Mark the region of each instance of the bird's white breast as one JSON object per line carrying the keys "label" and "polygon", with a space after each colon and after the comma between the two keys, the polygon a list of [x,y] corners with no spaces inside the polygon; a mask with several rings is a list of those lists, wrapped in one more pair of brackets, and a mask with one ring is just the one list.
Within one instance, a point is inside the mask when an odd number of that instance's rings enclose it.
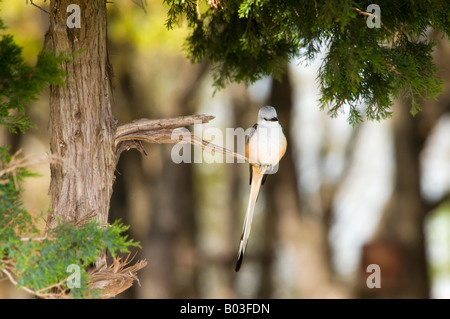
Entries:
{"label": "bird's white breast", "polygon": [[283,134],[282,129],[280,125],[272,126],[266,126],[259,124],[255,132],[251,137],[249,141],[248,149],[249,153],[249,157],[251,161],[256,162],[262,165],[267,165],[274,166],[278,163],[284,152],[284,142],[285,138]]}

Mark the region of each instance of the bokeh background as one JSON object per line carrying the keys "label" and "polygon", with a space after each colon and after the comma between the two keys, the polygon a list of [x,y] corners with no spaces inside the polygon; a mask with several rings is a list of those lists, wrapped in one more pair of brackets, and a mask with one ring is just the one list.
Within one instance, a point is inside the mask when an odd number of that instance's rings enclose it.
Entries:
{"label": "bokeh background", "polygon": [[[443,92],[436,100],[422,101],[423,112],[414,117],[409,114],[409,105],[400,99],[395,102],[393,118],[379,122],[365,122],[354,128],[347,123],[345,113],[333,119],[317,104],[320,97],[316,79],[322,56],[313,61],[293,60],[280,82],[267,77],[250,86],[234,84],[216,93],[207,63],[193,65],[187,58],[183,45],[189,30],[182,24],[170,32],[165,26],[167,7],[162,1],[148,0],[145,10],[131,0],[119,0],[109,4],[109,52],[114,71],[114,115],[121,123],[140,118],[163,118],[196,113],[212,114],[217,118],[203,127],[232,128],[253,126],[260,106],[275,105],[289,142],[288,152],[281,162],[278,174],[269,176],[259,198],[246,257],[239,273],[233,271],[249,192],[247,164],[213,163],[174,164],[171,159],[172,145],[145,145],[148,157],[134,150],[123,153],[118,164],[109,220],[121,219],[130,226],[129,236],[141,242],[142,249],[137,251],[136,259],[147,259],[148,265],[139,272],[139,283],[117,297],[127,298],[450,298],[450,47],[448,39],[435,32],[428,33],[437,42],[434,57],[445,83]],[[48,14],[24,1],[3,0],[0,4],[0,16],[15,38],[28,62],[33,64],[42,46],[48,23]],[[23,135],[12,135],[0,127],[0,144],[12,144],[12,151],[22,149],[25,155],[49,152],[48,109],[48,90],[26,110],[36,127]],[[42,176],[26,180],[23,196],[26,209],[38,215],[49,211],[49,166],[45,165],[33,169]],[[381,272],[381,288],[369,289],[366,284],[368,264],[379,264]],[[4,280],[0,284],[0,298],[25,298],[29,297]],[[49,3],[34,1],[45,9]],[[225,146],[225,141],[213,140],[217,144]]]}

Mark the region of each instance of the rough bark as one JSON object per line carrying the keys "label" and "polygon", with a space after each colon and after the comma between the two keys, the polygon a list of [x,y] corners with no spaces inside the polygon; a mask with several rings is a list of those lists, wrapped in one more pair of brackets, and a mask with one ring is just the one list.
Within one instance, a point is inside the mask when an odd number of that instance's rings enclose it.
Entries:
{"label": "rough bark", "polygon": [[[53,85],[50,89],[50,123],[51,137],[50,146],[52,154],[59,156],[63,160],[62,164],[52,164],[50,190],[52,213],[48,221],[48,227],[53,227],[57,216],[63,220],[75,222],[87,216],[94,216],[100,221],[106,223],[114,178],[115,158],[114,146],[115,130],[115,122],[112,116],[111,103],[110,68],[106,43],[107,21],[106,4],[104,0],[79,1],[69,0],[52,0],[50,4],[50,26],[46,36],[46,45],[48,49],[73,55],[73,61],[63,63],[63,67],[68,73],[64,86]],[[68,16],[67,7],[72,3],[79,4],[81,11],[81,28],[67,28],[66,21]]]}

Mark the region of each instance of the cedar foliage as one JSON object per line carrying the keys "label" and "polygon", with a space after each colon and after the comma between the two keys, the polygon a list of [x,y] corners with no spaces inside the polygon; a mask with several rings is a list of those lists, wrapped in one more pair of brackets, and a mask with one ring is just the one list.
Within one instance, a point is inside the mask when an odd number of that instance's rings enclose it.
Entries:
{"label": "cedar foliage", "polygon": [[[21,55],[23,49],[15,43],[13,35],[7,34],[3,34],[0,43],[0,125],[6,126],[11,133],[25,133],[32,126],[27,116],[25,116],[25,107],[32,101],[37,99],[39,93],[47,86],[51,84],[62,84],[62,76],[66,73],[58,67],[62,62],[69,59],[62,54],[56,56],[54,52],[44,51],[39,54],[36,66],[33,67],[26,63]],[[7,29],[0,19],[0,31]]]}
{"label": "cedar foliage", "polygon": [[442,89],[442,81],[436,74],[437,69],[433,62],[432,53],[435,43],[426,36],[428,28],[438,29],[448,36],[450,35],[450,1],[444,0],[395,1],[381,0],[375,2],[381,9],[381,28],[369,28],[366,22],[367,17],[364,13],[371,1],[330,0],[232,0],[228,1],[164,0],[169,7],[167,27],[172,28],[185,17],[191,32],[186,42],[187,54],[195,63],[207,59],[212,64],[214,83],[218,90],[233,81],[251,83],[265,76],[272,75],[280,77],[287,62],[299,57],[304,62],[313,61],[324,47],[325,54],[317,78],[321,91],[320,106],[327,109],[333,117],[347,109],[348,119],[353,126],[365,119],[374,120],[385,119],[391,115],[392,100],[402,94],[412,101],[411,114],[415,114],[421,110],[417,100],[436,96]]}

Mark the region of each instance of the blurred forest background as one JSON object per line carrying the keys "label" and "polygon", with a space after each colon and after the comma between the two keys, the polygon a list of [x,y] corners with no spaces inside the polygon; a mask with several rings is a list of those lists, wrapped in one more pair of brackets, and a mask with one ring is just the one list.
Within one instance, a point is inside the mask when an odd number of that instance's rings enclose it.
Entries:
{"label": "blurred forest background", "polygon": [[[108,4],[109,55],[114,71],[114,115],[121,123],[140,118],[163,118],[196,113],[212,114],[217,118],[203,127],[236,128],[254,125],[259,107],[270,104],[276,107],[288,141],[288,149],[277,174],[269,177],[258,200],[247,255],[240,273],[233,272],[249,190],[247,164],[174,164],[170,157],[172,145],[145,145],[148,157],[134,150],[122,154],[117,170],[109,220],[120,218],[130,226],[129,235],[142,245],[136,258],[145,258],[149,264],[139,272],[139,283],[117,297],[122,298],[403,298],[450,298],[450,40],[436,33],[428,34],[437,41],[434,57],[445,83],[443,92],[436,100],[422,101],[423,111],[414,117],[409,114],[409,105],[401,99],[395,102],[393,119],[380,122],[365,122],[354,128],[349,125],[345,114],[333,119],[319,109],[316,76],[321,59],[308,63],[299,60],[286,66],[287,71],[281,82],[266,78],[249,87],[235,84],[215,94],[207,64],[193,65],[185,56],[183,44],[188,32],[183,25],[169,32],[165,26],[167,8],[161,1],[147,0],[146,11],[131,1],[121,0]],[[49,15],[24,1],[4,0],[0,5],[0,15],[31,65],[41,51]],[[22,148],[25,155],[49,152],[48,122],[49,104],[47,92],[26,111],[35,127],[24,135],[12,135],[0,127],[0,144],[11,144],[13,152]],[[37,215],[48,211],[49,166],[35,168],[42,176],[26,180],[24,196],[25,207]],[[366,284],[368,264],[379,264],[381,271],[381,289],[368,289]],[[27,298],[26,293],[20,292],[6,281],[1,281],[0,298]],[[215,144],[224,145],[225,141],[214,140]]]}

